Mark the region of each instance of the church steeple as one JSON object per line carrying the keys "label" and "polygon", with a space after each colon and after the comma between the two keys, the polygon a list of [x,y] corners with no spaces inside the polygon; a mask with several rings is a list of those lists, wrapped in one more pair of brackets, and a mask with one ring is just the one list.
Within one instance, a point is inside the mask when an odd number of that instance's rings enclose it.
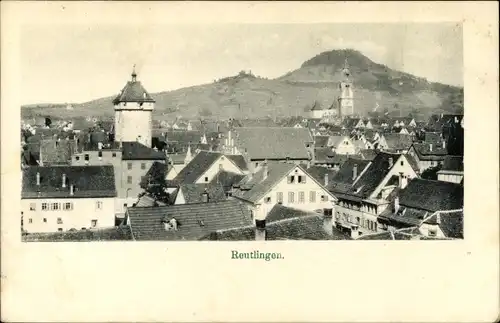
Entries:
{"label": "church steeple", "polygon": [[137,80],[137,76],[135,68],[136,66],[134,63],[133,68],[133,70],[131,75],[132,77],[132,81],[134,84]]}
{"label": "church steeple", "polygon": [[349,59],[345,58],[344,67],[342,71],[345,77],[348,78],[350,76],[350,72],[349,67],[348,60]]}

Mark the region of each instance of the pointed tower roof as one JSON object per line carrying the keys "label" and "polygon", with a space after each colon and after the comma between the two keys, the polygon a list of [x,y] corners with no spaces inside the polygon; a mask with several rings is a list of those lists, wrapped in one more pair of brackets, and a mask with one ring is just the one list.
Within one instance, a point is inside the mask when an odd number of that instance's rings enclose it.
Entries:
{"label": "pointed tower roof", "polygon": [[345,77],[349,77],[350,76],[350,72],[349,67],[348,60],[349,59],[345,58],[344,66],[342,71]]}
{"label": "pointed tower roof", "polygon": [[150,102],[154,103],[155,101],[145,89],[142,85],[140,81],[137,81],[137,74],[135,70],[135,64],[131,76],[132,76],[131,81],[128,81],[124,88],[123,88],[118,96],[113,100],[113,104],[118,104],[122,102],[133,102],[135,103]]}

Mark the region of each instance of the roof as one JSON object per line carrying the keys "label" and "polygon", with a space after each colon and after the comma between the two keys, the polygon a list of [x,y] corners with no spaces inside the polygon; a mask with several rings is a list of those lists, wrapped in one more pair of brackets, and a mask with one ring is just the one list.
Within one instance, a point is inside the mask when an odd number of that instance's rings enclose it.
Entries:
{"label": "roof", "polygon": [[199,153],[195,155],[193,159],[185,166],[173,180],[178,183],[191,184],[195,183],[201,175],[203,175],[219,158],[223,156],[221,153],[215,152],[200,151]]}
{"label": "roof", "polygon": [[[462,239],[464,238],[463,229],[463,211],[461,210],[459,211],[446,213],[438,212],[425,221],[425,223],[432,224],[437,224],[443,233],[447,238],[451,238]],[[438,221],[438,216],[439,218],[439,224]]]}
{"label": "roof", "polygon": [[212,180],[210,183],[211,185],[219,183],[227,193],[229,191],[232,189],[233,185],[235,185],[242,181],[243,178],[245,178],[245,175],[233,173],[231,172],[227,172],[223,170],[220,170]]}
{"label": "roof", "polygon": [[32,233],[22,236],[23,242],[49,242],[64,241],[68,242],[85,241],[112,241],[133,240],[129,226],[119,226],[119,227],[96,229],[73,231],[46,233]]}
{"label": "roof", "polygon": [[159,184],[164,183],[165,180],[168,167],[166,164],[159,162],[155,161],[147,172],[143,178],[141,182],[141,187],[145,186],[147,183],[152,184]]}
{"label": "roof", "polygon": [[264,172],[265,171],[264,167],[260,168],[256,173],[251,176],[247,176],[240,184],[241,188],[234,192],[233,196],[250,202],[255,203],[259,200],[269,191],[286,175],[296,167],[301,167],[294,164],[277,162],[268,162],[268,173],[267,178],[263,180]]}
{"label": "roof", "polygon": [[394,133],[384,133],[382,136],[384,137],[386,142],[389,149],[404,150],[405,150],[409,149],[412,144],[413,140],[411,135],[406,134]]}
{"label": "roof", "polygon": [[[351,240],[351,238],[342,233],[334,227],[332,236],[323,229],[323,216],[311,212],[310,214],[281,220],[266,224],[266,240]],[[242,241],[255,240],[255,229],[252,225],[245,227],[226,230],[220,230],[204,237],[204,240],[233,241]]]}
{"label": "roof", "polygon": [[314,139],[315,147],[327,147],[328,142],[329,138],[329,136],[314,136]]}
{"label": "roof", "polygon": [[[134,240],[197,240],[210,233],[219,230],[248,226],[252,224],[250,213],[242,203],[234,200],[229,200],[221,202],[177,205],[160,207],[134,208],[128,208],[127,213]],[[162,220],[170,220],[176,218],[178,225],[178,231],[166,231]]]}
{"label": "roof", "polygon": [[375,150],[371,149],[361,149],[360,151],[360,155],[362,159],[368,160],[372,160],[376,157],[377,153]]}
{"label": "roof", "polygon": [[41,162],[45,165],[70,165],[71,157],[74,152],[76,148],[76,143],[72,140],[58,140],[51,139],[47,140],[40,140],[40,154]]}
{"label": "roof", "polygon": [[338,172],[332,169],[320,166],[312,166],[306,169],[306,170],[308,174],[312,177],[318,182],[324,185],[324,183],[325,175],[328,174],[328,183],[332,182],[335,175]]}
{"label": "roof", "polygon": [[[168,131],[166,132],[165,133],[166,141],[170,143],[171,142],[177,142],[187,144],[191,143],[192,144],[200,143],[203,136],[203,133],[200,131]],[[207,135],[207,140],[208,142],[209,138]]]}
{"label": "roof", "polygon": [[209,202],[216,202],[223,201],[227,199],[224,188],[220,185],[214,184],[213,185],[207,184],[180,184],[179,189],[182,193],[185,200],[185,204],[203,203],[203,193],[207,192],[209,196]]}
{"label": "roof", "polygon": [[416,178],[409,181],[409,182],[405,189],[400,192],[399,199],[399,204],[405,206],[417,209],[424,210],[431,212],[462,209],[464,204],[463,199],[464,189],[462,185],[454,183],[441,181],[429,180]]}
{"label": "roof", "polygon": [[134,207],[150,207],[155,206],[155,202],[157,205],[158,206],[163,206],[166,204],[161,201],[157,200],[153,197],[149,195],[145,194],[139,198],[137,203],[136,203]]}
{"label": "roof", "polygon": [[[421,160],[437,160],[442,161],[448,153],[447,149],[445,147],[444,149],[442,145],[436,146],[431,144],[424,143],[414,143],[413,146],[416,153],[420,161]],[[432,151],[431,149],[431,145],[432,145]]]}
{"label": "roof", "polygon": [[427,143],[431,143],[438,144],[442,142],[442,134],[438,132],[425,132],[424,135],[424,141]]}
{"label": "roof", "polygon": [[[22,199],[35,198],[85,198],[112,197],[116,196],[114,169],[112,165],[106,165],[104,166],[44,166],[46,167],[35,166],[29,167],[23,170],[22,186]],[[63,174],[66,174],[66,187],[62,187]],[[74,195],[70,196],[70,185],[74,185]],[[37,186],[37,173],[40,173],[40,186]]]}
{"label": "roof", "polygon": [[463,172],[464,170],[463,160],[463,156],[453,156],[447,155],[449,156],[445,156],[441,170],[442,171],[448,171]]}
{"label": "roof", "polygon": [[229,159],[239,168],[243,171],[247,171],[248,169],[247,163],[243,156],[241,155],[224,155]]}
{"label": "roof", "polygon": [[358,177],[362,173],[365,168],[369,165],[370,161],[357,159],[349,158],[340,168],[332,179],[332,183],[329,185],[329,189],[335,192],[346,192],[353,183],[354,182],[353,177],[353,171],[354,165],[358,165],[357,166]]}
{"label": "roof", "polygon": [[249,158],[254,160],[273,159],[309,159],[310,156],[305,144],[313,144],[314,141],[309,130],[304,128],[258,127],[246,128],[235,128],[235,142],[237,146],[248,154]]}
{"label": "roof", "polygon": [[154,100],[150,95],[145,89],[140,82],[133,79],[132,81],[128,81],[117,97],[113,100],[113,104],[118,104],[122,102],[136,102],[140,103],[145,102],[155,102]]}
{"label": "roof", "polygon": [[411,208],[410,207],[401,206],[396,214],[391,206],[381,213],[378,218],[378,221],[382,223],[389,223],[396,227],[414,227],[420,225],[425,218],[425,217],[429,215],[428,211]]}
{"label": "roof", "polygon": [[417,227],[413,227],[409,228],[405,228],[397,230],[392,231],[384,231],[376,233],[364,235],[360,236],[357,240],[422,240],[422,237]]}
{"label": "roof", "polygon": [[265,219],[267,224],[285,219],[294,218],[302,216],[312,215],[310,211],[306,211],[293,208],[284,206],[280,204],[275,204],[273,208],[269,211]]}
{"label": "roof", "polygon": [[142,144],[138,142],[122,142],[122,160],[165,160],[166,156],[164,152],[157,151]]}

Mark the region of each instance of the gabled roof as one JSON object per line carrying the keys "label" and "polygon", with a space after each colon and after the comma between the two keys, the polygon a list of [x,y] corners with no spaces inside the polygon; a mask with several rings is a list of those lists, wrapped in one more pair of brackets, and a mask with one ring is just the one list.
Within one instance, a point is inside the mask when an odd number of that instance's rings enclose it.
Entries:
{"label": "gabled roof", "polygon": [[158,200],[155,200],[155,198],[149,195],[145,194],[139,198],[137,204],[136,202],[135,207],[151,207],[155,206],[155,202],[157,206],[163,206],[167,205],[163,202]]}
{"label": "gabled roof", "polygon": [[[333,227],[333,235],[327,234],[323,228],[323,217],[314,213],[309,213],[308,215],[304,215],[292,218],[289,218],[273,222],[266,225],[266,240],[349,240],[352,239]],[[255,240],[255,229],[252,225],[245,227],[226,230],[220,230],[204,237],[203,240],[234,241],[244,241]]]}
{"label": "gabled roof", "polygon": [[246,127],[244,128],[235,128],[236,137],[235,142],[242,152],[248,154],[249,158],[254,160],[275,159],[310,159],[306,144],[313,144],[314,141],[308,129],[302,128],[263,127]]}
{"label": "gabled roof", "polygon": [[173,180],[178,183],[190,184],[194,184],[199,178],[202,175],[223,155],[221,153],[215,152],[200,151],[179,173]]}
{"label": "gabled roof", "polygon": [[[200,131],[183,131],[177,130],[179,131],[169,131],[165,132],[166,141],[169,143],[172,142],[177,142],[185,144],[190,144],[188,143],[195,144],[200,143],[203,133]],[[207,135],[207,137],[207,142],[209,139]]]}
{"label": "gabled roof", "polygon": [[443,146],[437,146],[433,145],[431,150],[430,144],[424,143],[414,143],[413,146],[419,160],[433,160],[442,161],[448,153],[447,149],[442,147]]}
{"label": "gabled roof", "polygon": [[269,211],[266,217],[266,224],[270,224],[270,223],[286,219],[295,218],[297,217],[311,215],[311,211],[306,211],[284,206],[280,204],[275,204],[273,208]]}
{"label": "gabled roof", "polygon": [[185,204],[190,204],[203,203],[203,193],[208,193],[209,201],[210,203],[223,201],[227,199],[225,192],[222,185],[212,184],[209,185],[205,184],[180,184],[179,189],[183,196],[185,200]]}
{"label": "gabled roof", "polygon": [[113,104],[118,104],[122,102],[135,102],[139,103],[146,102],[155,102],[154,100],[150,95],[145,89],[140,82],[133,79],[132,81],[128,81],[125,86],[117,97],[113,100]]}
{"label": "gabled roof", "polygon": [[[37,166],[29,167],[23,170],[22,189],[22,199],[33,198],[82,198],[115,197],[116,195],[114,171],[113,166],[109,165],[103,166],[55,166],[41,167]],[[62,188],[62,183],[63,174],[66,174],[66,187]],[[36,177],[37,172],[40,174],[40,186],[37,186]],[[70,196],[70,185],[74,185],[74,195]]]}
{"label": "gabled roof", "polygon": [[[449,238],[464,239],[463,226],[463,211],[460,211],[445,213],[438,212],[425,221],[425,223],[430,224],[437,224],[445,236],[445,237]],[[439,221],[437,220],[439,216]]]}
{"label": "gabled roof", "polygon": [[362,159],[367,160],[372,160],[376,157],[377,153],[375,150],[371,149],[361,149],[360,151],[360,155]]}
{"label": "gabled roof", "polygon": [[164,152],[159,151],[155,151],[155,150],[144,145],[138,142],[122,142],[122,160],[165,160],[166,156]]}
{"label": "gabled roof", "polygon": [[441,181],[429,180],[415,178],[410,181],[405,189],[400,192],[399,200],[399,204],[408,207],[432,212],[441,211],[462,209],[464,204],[463,199],[464,190],[463,186],[459,184]]}
{"label": "gabled roof", "polygon": [[41,140],[40,145],[40,154],[41,162],[45,165],[70,165],[71,157],[74,152],[76,148],[76,143],[72,140],[58,140],[51,139],[47,140]]}
{"label": "gabled roof", "polygon": [[211,185],[215,184],[219,184],[223,187],[226,192],[231,190],[233,186],[237,184],[242,181],[245,176],[245,175],[228,172],[221,170],[216,175],[212,180],[210,183]]}
{"label": "gabled roof", "polygon": [[387,145],[389,149],[400,150],[405,150],[409,149],[413,142],[413,140],[412,136],[408,134],[390,133],[384,133],[382,136],[385,138]]}
{"label": "gabled roof", "polygon": [[[127,208],[127,215],[133,236],[135,240],[197,240],[212,232],[219,230],[248,226],[252,224],[250,213],[242,203],[234,200],[229,200],[221,202],[192,204],[175,205],[160,207],[153,207]],[[166,231],[162,222],[164,220],[170,220],[174,218],[178,221],[178,231]]]}
{"label": "gabled roof", "polygon": [[359,176],[368,165],[369,165],[370,161],[366,160],[357,159],[349,158],[340,168],[332,180],[332,184],[328,188],[334,192],[345,193],[350,187],[354,183],[353,176],[353,171],[354,165],[357,165],[357,175]]}
{"label": "gabled roof", "polygon": [[233,162],[239,169],[243,171],[247,171],[248,169],[247,163],[242,155],[224,155]]}
{"label": "gabled roof", "polygon": [[337,171],[325,167],[317,166],[312,166],[306,169],[306,170],[308,174],[312,177],[318,182],[324,185],[324,183],[325,175],[328,174],[328,183],[331,183]]}

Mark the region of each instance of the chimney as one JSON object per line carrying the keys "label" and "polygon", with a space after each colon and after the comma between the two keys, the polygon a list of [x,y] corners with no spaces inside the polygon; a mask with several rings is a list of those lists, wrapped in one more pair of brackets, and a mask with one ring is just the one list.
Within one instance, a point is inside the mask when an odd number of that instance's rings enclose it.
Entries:
{"label": "chimney", "polygon": [[429,145],[429,151],[432,152],[433,148],[433,146],[431,142]]}
{"label": "chimney", "polygon": [[393,157],[389,157],[388,161],[389,163],[389,169],[393,167]]}
{"label": "chimney", "polygon": [[442,223],[441,222],[440,214],[439,211],[436,215],[436,222],[438,225]]}
{"label": "chimney", "polygon": [[332,236],[333,234],[333,216],[330,214],[326,214],[326,212],[324,212],[323,217],[323,228],[328,235]]}
{"label": "chimney", "polygon": [[357,178],[358,172],[358,165],[356,164],[354,164],[352,175],[352,179],[353,181]]}
{"label": "chimney", "polygon": [[66,175],[64,172],[62,175],[62,188],[65,188],[66,186]]}
{"label": "chimney", "polygon": [[325,173],[324,178],[324,185],[325,187],[328,186],[329,180],[328,176],[329,177],[328,173]]}
{"label": "chimney", "polygon": [[352,239],[356,239],[360,236],[359,235],[358,225],[351,225],[351,237]]}
{"label": "chimney", "polygon": [[399,197],[395,197],[394,202],[394,213],[397,213],[398,212],[400,207],[399,202]]}
{"label": "chimney", "polygon": [[98,150],[102,150],[103,144],[102,142],[98,142]]}
{"label": "chimney", "polygon": [[209,201],[209,194],[206,188],[205,187],[205,191],[202,194],[202,202],[204,203],[208,203]]}
{"label": "chimney", "polygon": [[256,220],[255,239],[257,241],[265,241],[266,239],[266,221],[264,220]]}
{"label": "chimney", "polygon": [[73,196],[74,194],[74,186],[72,183],[70,186],[70,196]]}
{"label": "chimney", "polygon": [[261,180],[266,180],[268,176],[268,172],[269,173],[267,161],[265,161],[263,165],[263,179]]}
{"label": "chimney", "polygon": [[446,149],[446,142],[444,139],[442,142],[442,148],[445,149]]}
{"label": "chimney", "polygon": [[40,186],[40,174],[38,171],[36,174],[36,182],[37,186]]}

